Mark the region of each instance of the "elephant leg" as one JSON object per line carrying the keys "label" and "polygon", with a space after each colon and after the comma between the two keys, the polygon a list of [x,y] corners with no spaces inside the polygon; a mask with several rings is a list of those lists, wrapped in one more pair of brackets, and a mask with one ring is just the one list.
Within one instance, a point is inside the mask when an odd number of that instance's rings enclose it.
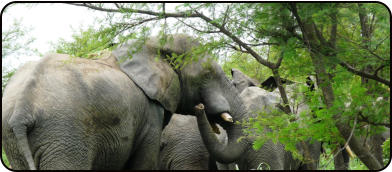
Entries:
{"label": "elephant leg", "polygon": [[127,164],[127,169],[146,170],[151,169],[156,171],[159,167],[159,163],[160,141],[164,117],[164,109],[157,104],[152,102],[144,115],[145,115],[146,119],[142,123],[140,128],[137,133],[137,138],[134,143],[134,147],[132,155]]}
{"label": "elephant leg", "polygon": [[159,142],[156,140],[160,140],[160,136],[155,134],[150,134],[146,136],[146,138],[142,142],[137,145],[139,145],[135,150],[130,161],[129,161],[131,165],[128,169],[145,170],[149,169],[154,170],[158,169],[159,149]]}

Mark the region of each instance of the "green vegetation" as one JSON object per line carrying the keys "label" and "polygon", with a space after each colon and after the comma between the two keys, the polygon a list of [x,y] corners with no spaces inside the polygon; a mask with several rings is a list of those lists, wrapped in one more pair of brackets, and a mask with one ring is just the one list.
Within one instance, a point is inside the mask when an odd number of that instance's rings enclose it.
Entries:
{"label": "green vegetation", "polygon": [[[281,88],[283,102],[282,106],[286,108],[285,112],[275,110],[273,113],[258,112],[258,117],[239,123],[249,128],[243,131],[255,138],[254,149],[260,149],[266,140],[278,141],[286,145],[286,150],[291,151],[296,158],[303,158],[297,151],[295,144],[310,138],[324,143],[325,152],[321,159],[320,169],[335,169],[332,150],[350,140],[368,139],[372,136],[385,132],[385,127],[390,125],[390,14],[385,6],[379,3],[208,3],[186,3],[177,5],[175,13],[165,11],[167,4],[121,3],[109,7],[105,4],[77,4],[88,8],[103,11],[111,10],[107,14],[110,25],[100,25],[99,29],[90,28],[86,30],[81,30],[73,35],[71,41],[60,40],[54,47],[56,52],[86,58],[95,58],[104,50],[110,50],[118,44],[130,38],[143,39],[152,34],[152,30],[158,28],[161,36],[174,33],[187,33],[196,37],[203,43],[202,47],[196,50],[194,56],[206,52],[212,53],[222,65],[224,72],[230,76],[230,69],[237,68],[260,83],[271,75],[278,79],[286,78],[304,85],[308,76],[316,76],[318,88],[311,92],[306,86],[300,86],[294,91],[296,94],[295,103],[289,103],[284,95],[286,91],[285,86],[278,81],[277,85]],[[390,138],[382,144],[383,164],[370,157],[362,162],[357,158],[350,160],[350,169],[378,169],[390,160]],[[177,69],[190,62],[184,55],[172,55],[169,61],[173,67]],[[294,115],[287,106],[296,106],[298,102],[304,102],[309,105],[309,111]],[[371,151],[366,147],[354,146],[360,142],[350,142],[353,152],[359,156],[365,156]],[[267,133],[263,132],[265,127],[271,128],[273,132]],[[122,17],[115,20],[112,16],[114,12]],[[174,24],[167,21],[174,18]],[[162,43],[169,40],[161,39]]]}
{"label": "green vegetation", "polygon": [[[320,156],[320,160],[319,169],[322,170],[334,170],[334,164],[331,152],[331,149],[325,149],[326,153]],[[349,166],[348,169],[351,170],[368,170],[368,168],[357,158],[359,157],[353,157],[355,158],[350,158]],[[328,156],[329,155],[331,156]]]}
{"label": "green vegetation", "polygon": [[98,58],[101,52],[105,49],[112,49],[113,40],[116,34],[116,31],[112,29],[112,30],[105,29],[97,30],[93,29],[93,27],[91,27],[86,30],[79,30],[79,32],[75,32],[72,36],[72,41],[65,41],[64,39],[60,39],[54,46],[56,53],[68,54],[75,57],[90,58],[88,59],[94,58]]}
{"label": "green vegetation", "polygon": [[10,165],[5,153],[3,149],[2,150],[2,160],[7,167],[11,166]]}
{"label": "green vegetation", "polygon": [[[6,29],[2,29],[2,60],[6,60],[8,58],[17,58],[21,55],[31,55],[36,54],[39,52],[35,49],[29,47],[35,40],[35,38],[28,35],[28,33],[33,29],[22,25],[23,21],[22,19],[15,19],[11,24],[11,26]],[[8,66],[2,66],[2,94],[5,87],[10,78],[12,77],[16,70],[12,69]],[[4,10],[4,14],[7,14],[8,10]],[[10,5],[12,6],[16,4]]]}

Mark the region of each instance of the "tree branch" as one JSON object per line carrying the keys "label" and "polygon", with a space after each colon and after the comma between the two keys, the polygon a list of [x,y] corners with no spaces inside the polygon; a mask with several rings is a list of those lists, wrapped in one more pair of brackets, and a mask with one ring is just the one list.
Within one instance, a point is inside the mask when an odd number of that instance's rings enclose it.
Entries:
{"label": "tree branch", "polygon": [[121,12],[125,11],[127,12],[143,14],[156,16],[167,17],[182,18],[186,18],[199,17],[199,15],[192,13],[189,14],[184,12],[174,13],[167,13],[163,14],[159,12],[148,11],[146,10],[142,10],[127,8],[113,9],[99,7],[85,3],[79,4],[81,3],[68,3],[71,5],[86,7],[92,9],[101,11],[112,12]]}
{"label": "tree branch", "polygon": [[373,14],[372,17],[370,24],[369,33],[370,31],[370,37],[372,35],[374,30],[375,20],[374,21],[375,17],[375,14]]}
{"label": "tree branch", "polygon": [[313,25],[317,38],[321,41],[319,42],[323,45],[328,45],[327,42],[322,34],[318,29],[315,23],[313,22],[312,23],[312,27]]}
{"label": "tree branch", "polygon": [[372,125],[383,126],[390,128],[388,127],[390,127],[390,123],[377,123],[369,121],[368,117],[366,117],[360,112],[358,113],[361,118],[359,120],[360,122],[364,122]]}
{"label": "tree branch", "polygon": [[239,48],[235,46],[228,43],[225,44],[228,45],[228,46],[236,51],[238,51],[244,53],[248,53],[248,54],[250,53],[246,51],[241,49],[241,47]]}
{"label": "tree branch", "polygon": [[118,9],[122,8],[118,3],[114,3],[115,5]]}
{"label": "tree branch", "polygon": [[85,7],[96,10],[100,11],[109,12],[121,12],[121,11],[117,9],[113,9],[98,7],[88,3],[66,3],[68,4],[76,6],[80,6]]}
{"label": "tree branch", "polygon": [[388,65],[383,64],[385,65],[382,65],[376,69],[373,75],[376,76],[378,76],[378,72],[384,68],[384,67]]}
{"label": "tree branch", "polygon": [[277,68],[273,68],[275,69],[272,69],[272,72],[277,86],[279,91],[284,104],[283,108],[285,113],[290,114],[292,113],[290,108],[289,103],[286,92],[283,86],[282,85],[281,79],[278,71]]}
{"label": "tree branch", "polygon": [[336,11],[330,15],[332,21],[332,25],[330,33],[330,37],[329,41],[328,41],[331,46],[335,49],[336,47],[336,43],[337,27],[337,13]]}
{"label": "tree branch", "polygon": [[340,65],[349,71],[357,75],[370,79],[377,81],[389,87],[390,87],[390,81],[387,80],[379,77],[376,75],[372,75],[368,73],[357,70],[353,67],[347,63],[345,62],[340,62],[339,65]]}
{"label": "tree branch", "polygon": [[137,22],[135,23],[116,23],[119,25],[127,26],[128,28],[140,25],[147,22],[155,20],[159,20],[161,18],[157,17],[151,17],[153,18],[148,18]]}
{"label": "tree branch", "polygon": [[252,44],[246,43],[246,45],[253,46],[259,46],[272,45],[280,45],[277,43],[273,43],[265,42],[261,42],[263,43],[256,44]]}
{"label": "tree branch", "polygon": [[272,63],[265,60],[251,48],[243,42],[237,37],[220,25],[215,22],[212,22],[212,20],[203,14],[196,11],[195,10],[195,15],[196,13],[199,17],[212,25],[216,27],[223,33],[230,38],[235,42],[245,49],[246,49],[248,53],[252,55],[257,61],[266,66],[272,69],[276,68],[276,65]]}
{"label": "tree branch", "polygon": [[387,36],[383,39],[376,45],[374,50],[372,51],[376,51],[381,44],[387,39],[391,37],[389,36]]}
{"label": "tree branch", "polygon": [[228,13],[230,6],[231,5],[228,5],[224,14],[223,22],[222,23],[222,27],[225,27],[226,23],[227,23]]}
{"label": "tree branch", "polygon": [[193,26],[192,26],[177,18],[177,20],[184,24],[185,25],[197,31],[197,32],[206,33],[219,33],[221,32],[217,30],[217,31],[202,30],[198,29]]}
{"label": "tree branch", "polygon": [[277,68],[279,68],[281,64],[283,57],[284,53],[282,50],[280,56],[278,59],[276,64]]}
{"label": "tree branch", "polygon": [[276,65],[272,63],[265,60],[258,54],[245,43],[241,41],[238,37],[235,36],[221,25],[218,24],[208,17],[203,14],[196,11],[193,13],[188,14],[183,12],[175,13],[166,13],[164,14],[150,11],[133,9],[127,8],[122,8],[117,10],[115,9],[110,9],[98,7],[88,4],[85,3],[81,4],[75,3],[71,3],[71,5],[82,6],[93,9],[102,11],[111,12],[117,12],[126,11],[134,13],[144,14],[157,16],[161,17],[165,17],[184,18],[197,17],[202,19],[208,23],[209,23],[217,28],[223,33],[230,38],[235,42],[245,49],[246,49],[248,53],[255,57],[257,61],[258,61],[262,64],[272,69],[277,67],[276,66]]}
{"label": "tree branch", "polygon": [[336,152],[331,160],[327,163],[326,164],[324,167],[328,166],[331,162],[331,161],[335,159],[338,154],[345,149],[347,149],[345,148],[349,145],[348,144],[352,137],[356,126],[357,120],[357,116],[355,116],[353,127],[350,133],[349,137],[346,142],[345,145]]}

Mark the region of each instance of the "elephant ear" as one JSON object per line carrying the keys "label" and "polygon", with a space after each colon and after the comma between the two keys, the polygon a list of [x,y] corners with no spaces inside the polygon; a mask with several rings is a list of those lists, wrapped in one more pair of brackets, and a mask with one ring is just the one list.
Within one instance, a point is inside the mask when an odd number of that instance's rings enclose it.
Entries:
{"label": "elephant ear", "polygon": [[158,56],[157,51],[154,51],[146,46],[146,44],[142,41],[130,40],[113,51],[113,55],[117,58],[120,63],[120,69],[129,76],[130,79],[133,80],[136,85],[141,88],[146,95],[151,99],[158,101],[165,109],[171,112],[175,112],[180,99],[180,84],[178,76],[176,73],[166,61]]}

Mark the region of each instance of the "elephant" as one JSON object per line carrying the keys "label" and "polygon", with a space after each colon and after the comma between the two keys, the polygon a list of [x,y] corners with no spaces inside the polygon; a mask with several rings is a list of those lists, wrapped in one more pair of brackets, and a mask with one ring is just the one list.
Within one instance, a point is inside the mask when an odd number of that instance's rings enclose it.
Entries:
{"label": "elephant", "polygon": [[[235,169],[234,163],[221,163],[217,161],[215,166],[216,159],[208,151],[202,140],[198,127],[195,121],[197,120],[195,116],[173,115],[172,119],[163,131],[162,136],[160,159],[161,164],[160,166],[162,170],[191,170],[200,169],[204,170],[229,169]],[[256,151],[249,144],[243,155],[233,161],[239,166],[239,169],[255,169],[257,168],[277,170],[290,169],[315,169],[307,163],[303,163],[293,158],[290,152],[284,151],[284,145],[279,143],[275,144],[271,141],[267,141],[260,150]],[[248,110],[270,110],[267,108],[276,108],[274,105],[280,102],[280,97],[278,93],[274,92],[269,92],[263,89],[256,87],[259,83],[245,75],[240,71],[236,69],[232,69],[232,83],[240,93],[240,97],[244,102]],[[227,145],[227,133],[218,125],[220,134],[215,134],[221,144]],[[306,143],[309,147],[317,162],[320,152],[320,144],[309,145]],[[255,113],[247,113],[243,119],[247,119],[251,117],[255,117]],[[189,131],[185,134],[181,131]],[[298,146],[299,150],[302,147]]]}
{"label": "elephant", "polygon": [[[166,43],[162,44],[161,38],[157,37],[130,40],[118,46],[107,58],[99,60],[92,60],[73,57],[62,54],[50,54],[37,62],[33,62],[25,65],[18,70],[12,78],[5,89],[2,101],[2,145],[13,169],[17,170],[36,169],[43,170],[47,169],[76,170],[91,169],[95,170],[106,169],[114,170],[119,169],[158,169],[158,163],[161,133],[164,126],[170,121],[171,113],[188,114],[195,114],[193,106],[202,102],[205,106],[205,121],[200,121],[202,126],[209,127],[210,123],[232,128],[233,122],[238,120],[247,113],[238,92],[225,75],[222,69],[207,52],[193,51],[203,45],[196,39],[184,34],[166,35]],[[241,155],[247,144],[244,140],[238,144],[236,141],[240,135],[241,128],[234,128],[228,132],[228,140],[226,150],[236,150],[229,153],[236,155]],[[192,59],[184,63],[178,64],[175,57],[180,57]],[[220,160],[229,161],[231,160],[216,156]],[[211,143],[216,140],[212,137]]]}
{"label": "elephant", "polygon": [[[160,170],[214,170],[221,169],[224,167],[217,167],[216,162],[209,154],[207,150],[202,141],[198,128],[196,118],[197,117],[189,115],[173,114],[170,121],[167,126],[163,130],[161,138],[160,157],[159,161],[160,163]],[[227,134],[221,126],[217,125],[220,132],[219,134],[216,133],[217,139],[223,143],[221,144],[227,144]]]}
{"label": "elephant", "polygon": [[[245,155],[241,157],[241,159],[238,164],[240,169],[253,169],[257,167],[262,163],[261,167],[264,169],[268,168],[273,169],[317,169],[319,158],[321,151],[321,143],[316,141],[312,144],[308,141],[301,143],[297,143],[297,148],[302,154],[309,153],[307,157],[310,158],[302,162],[293,158],[290,152],[284,150],[284,145],[280,143],[275,144],[270,141],[268,141],[258,150],[249,149]],[[279,92],[276,88],[275,80],[271,77],[265,80],[263,83],[259,84],[255,81],[247,76],[237,69],[232,69],[231,71],[233,78],[233,84],[238,88],[241,93],[240,95],[249,111],[254,112],[261,111],[259,110],[269,111],[269,109],[278,108],[276,105],[282,103]],[[292,81],[283,78],[284,83],[286,84],[287,94],[291,105],[297,105],[295,106],[290,106],[292,113],[297,114],[310,108],[304,103],[295,103],[295,96],[294,91],[295,87],[298,87],[298,84]],[[253,118],[257,116],[257,113],[249,113],[248,115]],[[260,88],[259,85],[265,88],[269,88],[271,92]],[[307,85],[309,88],[314,87],[314,85]]]}

